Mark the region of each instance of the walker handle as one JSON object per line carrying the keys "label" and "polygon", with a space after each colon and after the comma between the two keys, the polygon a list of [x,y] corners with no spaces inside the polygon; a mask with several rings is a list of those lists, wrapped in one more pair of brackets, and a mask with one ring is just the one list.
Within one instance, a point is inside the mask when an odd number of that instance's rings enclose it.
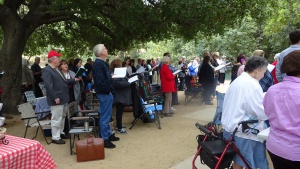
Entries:
{"label": "walker handle", "polygon": [[209,130],[205,127],[197,122],[195,125],[197,128],[206,134],[210,136],[212,135],[212,131]]}
{"label": "walker handle", "polygon": [[242,121],[238,123],[238,125],[242,124],[246,124],[244,123],[248,124],[257,123],[259,121],[257,120],[248,120],[246,121]]}

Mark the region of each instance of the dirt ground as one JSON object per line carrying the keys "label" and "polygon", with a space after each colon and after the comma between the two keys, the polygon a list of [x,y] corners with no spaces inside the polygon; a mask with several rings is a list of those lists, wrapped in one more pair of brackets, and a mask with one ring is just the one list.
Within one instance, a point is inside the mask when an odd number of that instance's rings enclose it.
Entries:
{"label": "dirt ground", "polygon": [[[117,147],[114,149],[105,149],[105,159],[96,161],[84,162],[78,163],[76,160],[76,155],[70,155],[68,139],[65,145],[59,145],[53,144],[47,145],[40,132],[36,140],[40,141],[52,156],[59,169],[72,168],[72,169],[87,168],[95,168],[112,169],[116,168],[121,169],[167,169],[190,157],[195,153],[197,144],[196,137],[199,132],[194,125],[197,122],[204,124],[208,122],[204,121],[199,121],[182,117],[187,114],[192,112],[199,111],[199,112],[209,106],[205,105],[200,105],[195,101],[190,102],[188,105],[184,106],[184,96],[183,92],[178,92],[180,105],[173,106],[177,109],[175,116],[161,118],[161,125],[162,129],[158,129],[155,123],[144,123],[140,121],[130,130],[128,129],[134,119],[132,113],[125,113],[124,116],[123,123],[126,127],[128,134],[124,135],[118,134],[117,135],[121,140],[115,143]],[[7,126],[7,134],[22,137],[25,130],[24,124],[20,119],[20,115],[14,115],[13,119],[6,120]],[[27,134],[27,138],[32,138],[35,130],[30,128],[30,132]],[[49,136],[48,140],[52,140]]]}

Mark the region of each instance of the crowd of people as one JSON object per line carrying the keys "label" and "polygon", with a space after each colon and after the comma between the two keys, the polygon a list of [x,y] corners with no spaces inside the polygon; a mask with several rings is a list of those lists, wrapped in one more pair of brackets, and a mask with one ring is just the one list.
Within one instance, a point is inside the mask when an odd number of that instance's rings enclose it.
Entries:
{"label": "crowd of people", "polygon": [[[139,58],[136,65],[134,59],[127,58],[123,61],[119,59],[115,59],[110,62],[108,58],[108,51],[103,44],[98,44],[92,49],[96,58],[93,62],[89,57],[84,67],[86,71],[80,76],[76,78],[75,74],[82,66],[82,60],[78,58],[67,61],[59,58],[63,55],[52,49],[48,54],[48,65],[43,69],[39,66],[40,58],[36,57],[35,62],[29,70],[27,60],[23,59],[22,91],[35,90],[36,97],[44,96],[38,84],[44,82],[48,103],[51,109],[51,116],[52,142],[56,144],[65,144],[64,139],[68,137],[64,130],[66,114],[64,110],[69,102],[76,101],[84,109],[85,93],[93,88],[100,103],[99,112],[99,136],[104,139],[104,146],[109,149],[117,146],[111,142],[120,140],[111,129],[110,123],[112,119],[112,108],[114,103],[116,110],[116,132],[122,134],[127,133],[122,123],[124,106],[133,104],[132,93],[132,84],[128,82],[128,78],[142,71],[148,84],[160,84],[162,93],[164,94],[163,113],[164,117],[171,117],[175,114],[173,105],[179,105],[177,91],[185,90],[185,83],[199,83],[203,89],[203,100],[206,105],[213,105],[212,101],[216,94],[216,85],[224,83],[227,63],[225,55],[220,58],[219,52],[205,52],[202,59],[195,57],[187,63],[186,57],[182,56],[178,63],[177,67],[172,66],[170,53],[164,53],[162,58],[144,60]],[[266,156],[266,147],[273,163],[275,169],[280,168],[300,168],[300,131],[300,122],[299,117],[300,103],[297,99],[300,95],[300,30],[294,30],[289,35],[292,45],[281,53],[276,54],[270,70],[264,50],[255,50],[250,58],[240,53],[236,58],[236,62],[232,67],[231,81],[225,96],[221,121],[224,131],[224,137],[228,138],[238,123],[245,120],[258,120],[257,124],[251,124],[252,128],[260,131],[267,127],[271,126],[270,133],[266,146],[258,140],[255,132],[243,133],[240,128],[235,139],[235,143],[252,168],[268,168],[268,162]],[[114,70],[121,67],[126,67],[126,76],[122,78],[112,78]],[[238,156],[234,160],[234,169],[239,169],[246,167]],[[187,75],[191,77],[189,82],[185,81]]]}

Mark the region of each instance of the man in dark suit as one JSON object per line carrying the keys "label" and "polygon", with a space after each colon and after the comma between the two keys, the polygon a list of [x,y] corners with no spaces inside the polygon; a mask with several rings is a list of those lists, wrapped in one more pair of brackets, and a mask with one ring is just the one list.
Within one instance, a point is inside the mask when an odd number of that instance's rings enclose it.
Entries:
{"label": "man in dark suit", "polygon": [[117,137],[115,137],[115,135],[111,133],[110,126],[110,122],[112,115],[112,108],[114,88],[112,78],[111,72],[110,71],[106,65],[105,61],[108,55],[108,51],[104,45],[105,44],[97,44],[93,49],[93,51],[96,57],[95,61],[93,64],[92,72],[94,81],[94,86],[96,94],[101,106],[100,106],[98,111],[100,119],[99,120],[99,132],[100,130],[99,136],[103,138],[104,140],[104,147],[107,148],[114,148],[117,146],[110,141],[117,141],[120,139]]}
{"label": "man in dark suit", "polygon": [[60,58],[61,54],[57,53],[55,50],[51,50],[48,54],[48,62],[49,62],[48,66],[42,69],[42,76],[46,90],[47,101],[51,111],[52,116],[51,119],[52,141],[52,143],[59,144],[65,144],[65,141],[60,138],[67,139],[68,137],[63,133],[65,123],[65,119],[66,115],[65,108],[69,102],[69,98],[68,83],[74,83],[80,80],[80,78],[70,79],[67,81],[64,75],[59,71],[58,67],[60,63]]}

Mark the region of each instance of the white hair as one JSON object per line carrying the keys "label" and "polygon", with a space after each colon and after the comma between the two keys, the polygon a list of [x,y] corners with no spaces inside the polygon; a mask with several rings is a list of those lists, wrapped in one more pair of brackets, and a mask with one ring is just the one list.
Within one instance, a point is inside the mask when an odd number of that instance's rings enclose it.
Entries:
{"label": "white hair", "polygon": [[93,49],[94,54],[96,57],[100,57],[99,56],[101,53],[104,47],[104,44],[97,44]]}
{"label": "white hair", "polygon": [[56,58],[60,58],[56,56],[52,56],[54,57],[48,58],[48,63],[50,63]]}
{"label": "white hair", "polygon": [[28,60],[23,58],[22,59],[22,65],[24,66],[28,66]]}
{"label": "white hair", "polygon": [[161,61],[163,63],[170,63],[170,57],[166,56],[164,56]]}

